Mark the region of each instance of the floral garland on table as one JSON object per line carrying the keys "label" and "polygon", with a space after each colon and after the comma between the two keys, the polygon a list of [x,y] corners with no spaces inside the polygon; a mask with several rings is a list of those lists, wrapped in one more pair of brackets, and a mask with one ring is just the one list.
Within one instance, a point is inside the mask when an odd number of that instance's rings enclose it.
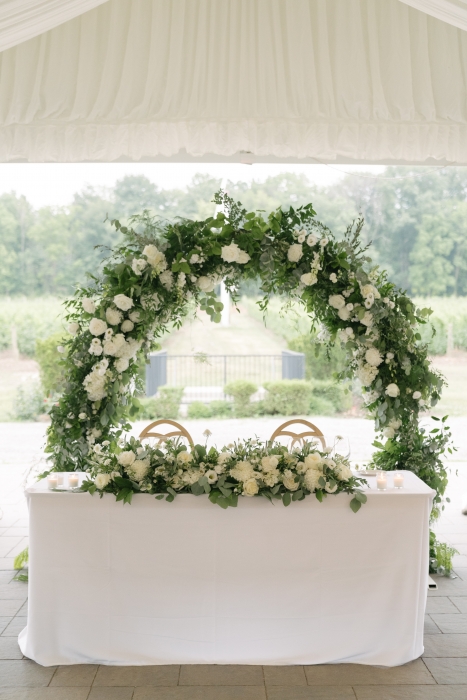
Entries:
{"label": "floral garland on table", "polygon": [[320,338],[325,347],[339,341],[347,350],[347,366],[338,379],[358,378],[362,385],[368,413],[384,441],[377,442],[374,464],[385,469],[411,469],[436,491],[435,503],[439,506],[447,484],[447,472],[441,458],[451,436],[444,423],[429,434],[419,424],[419,413],[438,402],[444,379],[430,367],[426,345],[421,345],[417,325],[428,321],[429,309],[417,309],[407,295],[388,280],[386,273],[373,266],[360,239],[362,220],[353,223],[340,241],[316,219],[312,205],[276,210],[265,217],[260,213],[248,212],[221,191],[214,199],[225,210],[203,221],[181,219],[171,223],[145,213],[132,218],[128,228],[115,221],[111,222],[125,238],[106,263],[101,277],[92,277],[90,286],[80,288],[66,304],[69,338],[65,343],[66,390],[52,411],[47,448],[56,470],[94,470],[96,445],[112,462],[125,447],[121,442],[123,432],[131,429],[128,420],[138,412],[138,402],[134,395],[139,386],[138,361],[152,349],[169,324],[179,326],[188,312],[198,305],[218,323],[222,307],[213,290],[222,278],[233,297],[241,279],[260,277],[264,296],[259,306],[265,311],[270,297],[279,294],[304,305],[312,323],[321,325]]}
{"label": "floral garland on table", "polygon": [[94,446],[89,461],[91,479],[84,481],[82,488],[92,493],[114,493],[119,501],[130,502],[134,492],[154,494],[158,500],[165,497],[170,503],[179,492],[197,495],[208,494],[211,501],[224,508],[237,506],[238,496],[261,496],[271,500],[280,498],[286,507],[293,501],[300,500],[313,493],[320,502],[329,494],[347,493],[354,495],[349,505],[355,513],[368,498],[359,488],[366,481],[353,475],[348,460],[337,454],[330,455],[332,448],[318,450],[315,444],[309,443],[291,452],[279,444],[264,445],[256,438],[230,445],[220,451],[197,444],[190,452],[178,441],[169,440],[162,446],[152,447],[132,437],[121,452],[108,454],[99,444]]}

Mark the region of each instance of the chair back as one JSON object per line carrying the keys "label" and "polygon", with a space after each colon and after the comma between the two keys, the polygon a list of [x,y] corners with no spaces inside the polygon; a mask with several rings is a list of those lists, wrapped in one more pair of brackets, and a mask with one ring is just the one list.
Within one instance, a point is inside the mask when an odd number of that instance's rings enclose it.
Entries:
{"label": "chair back", "polygon": [[[153,422],[146,427],[141,433],[139,437],[142,440],[150,438],[156,438],[158,446],[159,445],[171,438],[183,438],[187,440],[192,447],[194,447],[193,439],[186,429],[181,424],[169,419],[161,419]],[[158,427],[164,425],[172,427],[172,430],[167,431],[163,431]]]}
{"label": "chair back", "polygon": [[[322,432],[312,423],[303,419],[293,419],[284,423],[275,430],[270,439],[271,443],[281,436],[285,436],[291,438],[290,445],[292,449],[297,442],[302,447],[307,437],[315,437],[321,442],[323,450],[326,446],[325,439]],[[294,431],[290,426],[294,426],[295,425],[305,426],[306,430],[299,432]]]}

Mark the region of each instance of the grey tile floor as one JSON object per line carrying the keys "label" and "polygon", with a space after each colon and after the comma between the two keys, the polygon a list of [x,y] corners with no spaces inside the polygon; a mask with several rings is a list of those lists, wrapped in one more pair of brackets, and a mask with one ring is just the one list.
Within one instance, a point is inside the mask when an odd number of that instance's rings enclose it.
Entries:
{"label": "grey tile floor", "polygon": [[[391,668],[345,664],[309,666],[188,666],[112,667],[88,665],[44,668],[23,657],[17,643],[17,635],[27,621],[27,584],[14,581],[13,558],[27,543],[28,525],[27,510],[23,494],[23,484],[29,470],[40,462],[45,427],[39,424],[0,424],[0,441],[13,447],[3,451],[0,462],[0,700],[322,700],[467,700],[467,517],[460,514],[460,501],[463,493],[467,493],[467,465],[466,461],[453,463],[448,495],[451,499],[436,528],[441,538],[455,546],[461,552],[455,559],[457,579],[437,578],[438,590],[429,593],[425,619],[425,652],[421,658],[403,666]],[[362,460],[371,437],[367,421],[354,420],[348,429],[353,437],[352,453]],[[223,421],[218,430],[239,436],[243,429],[251,431],[250,422]],[[328,434],[345,434],[346,421],[328,419]],[[458,424],[458,434],[461,449],[457,456],[465,461],[467,456],[467,436]],[[257,426],[260,437],[267,437],[271,427],[267,422]],[[207,427],[202,422],[189,428],[196,438]]]}

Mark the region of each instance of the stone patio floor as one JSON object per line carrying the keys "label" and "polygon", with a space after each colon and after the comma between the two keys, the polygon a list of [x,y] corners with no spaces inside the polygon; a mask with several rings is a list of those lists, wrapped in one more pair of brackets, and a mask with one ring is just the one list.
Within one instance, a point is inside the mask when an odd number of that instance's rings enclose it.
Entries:
{"label": "stone patio floor", "polygon": [[[452,419],[451,424],[459,451],[450,466],[452,471],[448,494],[451,499],[436,527],[440,537],[456,547],[460,553],[454,560],[457,579],[437,578],[438,590],[429,592],[425,620],[425,652],[421,658],[403,666],[392,668],[347,664],[304,666],[177,666],[116,667],[85,665],[44,668],[23,657],[17,643],[17,636],[27,621],[27,584],[14,581],[13,559],[27,544],[28,526],[27,509],[23,493],[24,483],[40,470],[45,426],[40,424],[0,424],[1,453],[0,458],[0,700],[351,700],[467,700],[467,517],[459,513],[462,493],[467,493],[467,433],[464,419]],[[199,442],[205,428],[211,429],[218,444],[253,432],[266,439],[279,422],[274,418],[257,421],[182,421]],[[368,421],[324,418],[316,421],[326,434],[349,435],[353,460],[366,460],[371,452],[372,428]],[[135,426],[135,434],[142,428]]]}

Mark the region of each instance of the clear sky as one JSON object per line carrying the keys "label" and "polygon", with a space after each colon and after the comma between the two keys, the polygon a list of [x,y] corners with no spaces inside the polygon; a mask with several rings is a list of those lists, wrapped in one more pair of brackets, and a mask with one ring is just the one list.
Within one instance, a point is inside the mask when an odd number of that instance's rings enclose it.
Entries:
{"label": "clear sky", "polygon": [[61,164],[0,164],[0,194],[13,191],[25,195],[35,208],[46,206],[64,206],[71,203],[74,193],[80,191],[88,185],[109,188],[127,174],[143,174],[163,189],[184,188],[196,173],[201,172],[211,174],[216,177],[239,181],[263,180],[269,176],[284,172],[305,173],[312,183],[323,186],[330,185],[342,177],[345,172],[370,172],[376,175],[384,170],[383,166],[315,165],[256,164],[252,165],[236,164],[187,164],[175,163],[163,164],[159,163]]}

